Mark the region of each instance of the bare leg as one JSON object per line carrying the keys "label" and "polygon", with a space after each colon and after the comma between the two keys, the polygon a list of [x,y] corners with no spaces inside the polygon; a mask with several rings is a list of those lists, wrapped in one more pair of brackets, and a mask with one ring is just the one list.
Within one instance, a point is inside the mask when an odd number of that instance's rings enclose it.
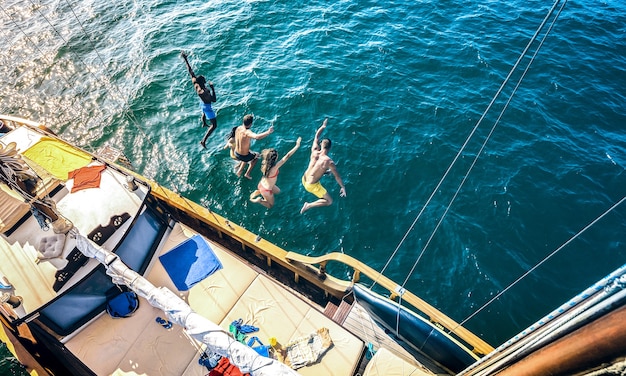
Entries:
{"label": "bare leg", "polygon": [[267,194],[266,192],[266,195],[263,195],[264,200],[260,202],[263,205],[267,208],[270,209],[274,206],[274,195],[272,194]]}
{"label": "bare leg", "polygon": [[305,202],[302,208],[301,209],[300,214],[301,214],[310,209],[316,207],[329,206],[333,203],[332,199],[328,193],[326,193],[323,198],[321,198],[313,202]]}
{"label": "bare leg", "polygon": [[261,193],[258,189],[256,190],[250,194],[250,199],[251,201],[256,197],[262,194]]}
{"label": "bare leg", "polygon": [[[261,192],[257,190],[250,196],[250,201],[256,203],[258,203],[264,206],[269,209],[273,208],[274,203],[274,199],[273,195],[265,195]],[[253,199],[253,195],[258,196],[260,195],[260,197],[254,197]]]}
{"label": "bare leg", "polygon": [[[211,125],[205,134],[203,138],[200,143],[201,144],[203,148],[206,148],[206,141],[211,134],[213,133],[217,126],[217,123],[215,118],[211,119],[210,118]],[[204,113],[203,115],[203,120],[204,126],[206,126],[205,117]]]}
{"label": "bare leg", "polygon": [[248,168],[245,175],[243,176],[249,179],[253,179],[252,178],[250,174],[253,168],[256,164],[257,162],[257,158],[256,158],[249,162],[248,163]]}
{"label": "bare leg", "polygon": [[244,165],[245,167],[245,162],[240,161],[236,167],[236,175],[240,177],[243,171]]}
{"label": "bare leg", "polygon": [[269,209],[273,206],[273,204],[269,202],[262,197],[257,197],[255,198],[250,200],[251,202],[258,203]]}

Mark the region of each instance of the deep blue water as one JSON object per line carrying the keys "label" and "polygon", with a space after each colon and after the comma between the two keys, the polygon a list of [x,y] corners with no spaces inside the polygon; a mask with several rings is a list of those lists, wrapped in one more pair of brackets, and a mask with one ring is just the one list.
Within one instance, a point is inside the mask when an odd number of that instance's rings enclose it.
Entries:
{"label": "deep blue water", "polygon": [[[543,1],[288,1],[152,1],[116,2],[95,0],[21,1],[1,0],[0,111],[36,119],[90,151],[108,143],[122,149],[139,171],[286,249],[316,255],[339,250],[358,258],[402,284],[459,322],[464,320],[626,195],[626,2],[568,2],[500,119],[499,115],[532,53],[520,61],[521,66],[483,121],[478,121],[552,5]],[[626,261],[626,206],[621,204],[465,324],[494,346],[509,338]],[[254,151],[274,146],[283,156],[301,135],[302,148],[281,168],[276,206],[270,211],[247,200],[261,176],[257,167],[251,182],[233,175],[233,162],[222,148],[227,134],[248,112],[256,116],[253,130],[260,132],[273,125],[276,133],[253,144]],[[330,119],[324,135],[333,140],[331,154],[347,187],[345,199],[331,176],[322,181],[335,201],[332,206],[298,214],[303,203],[314,198],[300,187],[314,133],[325,117]],[[179,51],[188,51],[193,68],[216,84],[218,128],[203,151],[199,106]],[[440,186],[435,189],[471,133],[472,137]],[[496,124],[477,161],[473,161]],[[336,268],[334,272],[345,275],[350,271]]]}

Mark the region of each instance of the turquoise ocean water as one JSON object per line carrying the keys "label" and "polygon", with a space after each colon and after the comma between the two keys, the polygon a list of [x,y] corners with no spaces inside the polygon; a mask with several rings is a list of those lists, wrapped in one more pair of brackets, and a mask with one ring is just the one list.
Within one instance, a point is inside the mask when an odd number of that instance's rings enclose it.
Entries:
{"label": "turquoise ocean water", "polygon": [[[626,205],[622,204],[554,254],[556,250],[626,195],[626,3],[619,1],[568,1],[501,118],[500,113],[515,85],[507,85],[482,122],[478,121],[552,5],[543,1],[289,1],[202,1],[0,0],[2,16],[0,27],[0,111],[42,121],[56,132],[90,151],[108,143],[123,150],[137,170],[288,250],[314,255],[337,251],[355,256],[405,286],[459,322],[469,318],[465,325],[493,345],[504,341],[626,261]],[[251,181],[233,175],[234,163],[223,148],[226,135],[248,112],[256,116],[253,130],[261,132],[273,124],[275,133],[253,144],[253,150],[275,147],[283,156],[301,135],[304,144],[281,170],[275,208],[268,210],[247,200],[261,176],[257,166]],[[346,185],[347,197],[339,198],[339,187],[329,175],[322,180],[334,199],[334,205],[299,214],[302,204],[313,197],[300,186],[314,133],[325,117],[330,118],[324,134],[333,140],[331,154]],[[199,105],[179,51],[186,50],[194,70],[215,83],[218,128],[203,150]],[[544,259],[540,266],[473,317],[474,312]],[[533,55],[527,55],[520,63],[522,71]],[[455,164],[448,168],[472,133]],[[334,272],[345,277],[349,271],[336,268]]]}

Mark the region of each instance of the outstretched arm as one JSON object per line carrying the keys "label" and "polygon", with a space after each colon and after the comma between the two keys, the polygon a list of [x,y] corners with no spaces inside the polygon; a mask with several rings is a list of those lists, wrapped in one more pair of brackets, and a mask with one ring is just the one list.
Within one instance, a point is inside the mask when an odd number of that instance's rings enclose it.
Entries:
{"label": "outstretched arm", "polygon": [[295,153],[300,146],[301,142],[301,137],[298,137],[296,144],[278,163],[277,161],[277,166],[280,167]]}
{"label": "outstretched arm", "polygon": [[260,140],[266,137],[270,134],[273,133],[274,129],[273,126],[270,126],[270,128],[264,132],[258,134],[250,131],[251,130],[246,130],[248,137],[249,137],[256,140]]}
{"label": "outstretched arm", "polygon": [[325,128],[327,124],[328,120],[326,117],[322,124],[318,129],[316,132],[312,146],[312,151],[320,150],[319,149],[319,138],[322,132]]}
{"label": "outstretched arm", "polygon": [[340,191],[340,197],[346,197],[346,192],[345,187],[341,178],[338,172],[334,163],[331,163],[329,167],[329,168],[335,179],[341,188]]}
{"label": "outstretched arm", "polygon": [[181,55],[184,60],[187,67],[188,71],[192,78],[195,78],[195,75],[189,63],[187,58],[187,54],[183,51],[181,51]]}

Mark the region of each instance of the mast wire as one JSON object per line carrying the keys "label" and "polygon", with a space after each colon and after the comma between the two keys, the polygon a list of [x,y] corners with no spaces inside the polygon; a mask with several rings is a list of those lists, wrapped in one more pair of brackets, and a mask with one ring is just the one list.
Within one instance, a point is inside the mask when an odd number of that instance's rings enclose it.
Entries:
{"label": "mast wire", "polygon": [[494,123],[475,157],[450,201],[449,202],[444,212],[423,248],[418,258],[415,262],[403,283],[401,287],[405,287],[408,281],[418,264],[420,259],[428,247],[450,209],[452,205],[476,164],[490,138],[517,91],[546,39],[552,29],[562,10],[566,2],[565,1],[544,35],[522,74],[516,84],[507,101],[500,112],[498,117]]}
{"label": "mast wire", "polygon": [[[472,139],[478,128],[493,106],[495,102],[506,86],[522,60],[527,54],[531,47],[546,24],[561,0],[556,0],[552,7],[535,32],[502,83],[494,96],[466,139],[427,200],[410,226],[403,236],[386,263],[379,273],[383,274],[416,225],[425,210],[430,204],[435,195],[464,151],[471,139]],[[402,286],[406,284],[425,251],[427,247],[424,247],[418,256],[414,265]],[[372,283],[372,288],[377,284],[376,280]],[[492,129],[492,133],[498,122],[497,120]],[[464,182],[467,177],[467,173],[464,180]]]}
{"label": "mast wire", "polygon": [[616,203],[578,232],[554,251],[545,257],[538,263],[519,277],[491,299],[461,322],[459,324],[457,328],[464,324],[489,305],[500,297],[507,291],[527,276],[561,250],[600,220],[620,205],[626,200],[626,195],[621,200]]}
{"label": "mast wire", "polygon": [[[11,21],[14,25],[25,37],[32,45],[34,49],[38,51],[43,60],[47,60],[49,64],[53,64],[46,56],[46,55],[41,49],[24,30],[14,19],[9,13],[4,6],[0,5],[3,12]],[[68,80],[66,76],[61,77],[64,79],[68,87],[72,86]],[[83,112],[85,111],[84,107],[79,111]],[[65,110],[68,112],[67,107],[69,106],[65,106]],[[32,0],[31,3],[32,5]]]}

